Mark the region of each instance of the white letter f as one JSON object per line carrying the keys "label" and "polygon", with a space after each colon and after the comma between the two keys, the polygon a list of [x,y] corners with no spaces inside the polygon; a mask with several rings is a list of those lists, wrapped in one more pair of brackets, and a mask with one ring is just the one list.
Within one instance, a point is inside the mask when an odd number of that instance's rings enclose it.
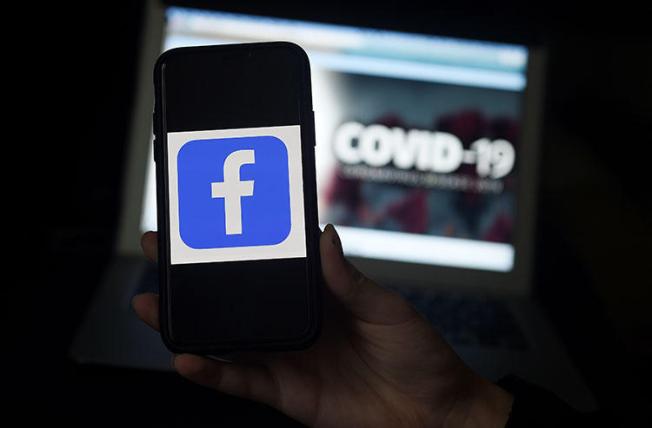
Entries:
{"label": "white letter f", "polygon": [[242,220],[241,197],[253,195],[254,184],[254,180],[240,181],[240,168],[242,165],[255,163],[254,154],[254,150],[239,150],[231,153],[225,159],[223,168],[224,182],[211,182],[212,198],[224,198],[225,226],[227,235],[242,234]]}

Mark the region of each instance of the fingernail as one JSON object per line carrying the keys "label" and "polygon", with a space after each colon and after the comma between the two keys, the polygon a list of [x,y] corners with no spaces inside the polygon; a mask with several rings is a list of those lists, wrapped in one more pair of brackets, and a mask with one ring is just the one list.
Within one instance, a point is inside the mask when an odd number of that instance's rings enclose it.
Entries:
{"label": "fingernail", "polygon": [[342,246],[341,241],[339,235],[337,231],[332,224],[328,224],[327,228],[328,226],[332,230],[332,234],[331,239],[333,245],[339,250],[340,254],[342,254]]}
{"label": "fingernail", "polygon": [[336,233],[332,224],[328,223],[330,224],[327,224],[324,230],[324,232],[330,234],[331,238],[331,242],[333,245],[337,245],[336,239],[335,237]]}

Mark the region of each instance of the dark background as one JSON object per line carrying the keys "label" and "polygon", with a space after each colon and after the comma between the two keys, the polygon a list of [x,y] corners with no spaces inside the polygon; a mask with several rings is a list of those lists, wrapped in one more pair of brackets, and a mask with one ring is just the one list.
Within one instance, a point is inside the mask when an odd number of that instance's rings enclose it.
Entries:
{"label": "dark background", "polygon": [[[193,385],[172,374],[77,366],[66,357],[69,344],[111,255],[120,207],[125,143],[132,105],[143,8],[142,1],[96,4],[61,2],[27,5],[32,9],[4,15],[7,25],[18,24],[5,40],[5,97],[18,95],[9,115],[21,114],[20,139],[5,139],[5,146],[26,151],[18,157],[5,156],[11,175],[5,196],[20,208],[4,239],[21,244],[5,264],[8,268],[4,289],[10,291],[3,316],[11,334],[5,369],[11,382],[10,399],[17,396],[22,419],[62,420],[72,425],[182,425],[198,424],[219,426],[241,415],[240,424],[289,422],[272,409],[230,398]],[[649,147],[652,142],[652,45],[648,28],[652,7],[617,4],[578,6],[488,5],[402,2],[297,2],[212,2],[213,7],[250,13],[512,42],[545,42],[549,47],[548,87],[546,93],[539,208],[536,281],[549,316],[555,323],[573,359],[598,399],[606,422],[631,427],[648,413],[652,339],[651,282],[649,273],[650,237]],[[4,126],[18,127],[11,119]]]}

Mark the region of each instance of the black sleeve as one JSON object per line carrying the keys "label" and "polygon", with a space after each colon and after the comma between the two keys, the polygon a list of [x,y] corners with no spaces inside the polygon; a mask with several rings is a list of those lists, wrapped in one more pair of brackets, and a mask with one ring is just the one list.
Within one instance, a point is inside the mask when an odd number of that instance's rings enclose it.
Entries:
{"label": "black sleeve", "polygon": [[554,394],[544,389],[522,380],[517,377],[511,375],[503,378],[497,382],[499,386],[513,395],[514,401],[506,428],[516,428],[527,427],[531,428],[548,427],[592,427],[601,425],[595,413],[586,414],[577,411],[563,401]]}

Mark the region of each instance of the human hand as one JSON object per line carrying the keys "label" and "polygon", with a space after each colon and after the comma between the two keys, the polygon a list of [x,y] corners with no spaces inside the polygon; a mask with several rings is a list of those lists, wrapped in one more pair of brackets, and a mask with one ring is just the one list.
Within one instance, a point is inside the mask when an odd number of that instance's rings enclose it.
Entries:
{"label": "human hand", "polygon": [[[340,240],[333,226],[328,225],[320,237],[321,263],[326,284],[322,335],[312,347],[303,351],[264,353],[249,353],[234,363],[221,362],[191,354],[175,355],[173,365],[179,374],[195,382],[229,394],[266,403],[305,424],[318,427],[392,427],[407,426],[440,427],[498,427],[506,425],[513,399],[508,393],[471,371],[423,317],[397,293],[386,290],[364,276],[344,258]],[[146,293],[134,297],[132,304],[137,315],[154,329],[159,329],[158,294]],[[142,238],[143,251],[149,259],[156,261],[156,233],[148,232]]]}

